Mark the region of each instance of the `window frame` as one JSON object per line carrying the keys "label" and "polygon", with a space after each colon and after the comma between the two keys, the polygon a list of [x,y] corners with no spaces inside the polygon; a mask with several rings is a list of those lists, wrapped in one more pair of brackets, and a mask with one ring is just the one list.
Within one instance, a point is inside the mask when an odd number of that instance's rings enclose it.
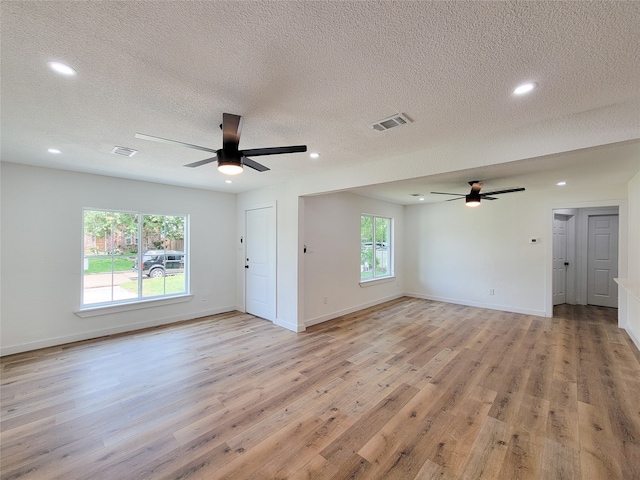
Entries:
{"label": "window frame", "polygon": [[[190,215],[179,213],[161,213],[138,210],[126,210],[102,208],[82,207],[81,231],[82,239],[80,298],[80,307],[75,313],[81,317],[88,317],[113,312],[143,308],[150,306],[188,301],[193,297],[190,292],[190,255],[189,251],[190,239]],[[85,224],[87,212],[97,212],[136,215],[137,227],[132,244],[137,246],[136,263],[139,267],[137,279],[137,292],[135,298],[120,299],[105,301],[90,303],[85,303],[85,278],[86,274],[85,265],[86,258],[85,239]],[[145,250],[142,246],[142,242],[136,241],[143,238],[144,216],[177,217],[184,218],[183,258],[184,280],[184,290],[179,292],[144,296],[142,288],[143,284],[142,265]],[[125,233],[125,245],[128,245],[126,238],[132,235]],[[104,256],[113,257],[118,255],[112,253]],[[115,286],[112,279],[111,287]],[[165,251],[172,250],[165,247]]]}
{"label": "window frame", "polygon": [[[394,233],[394,221],[393,217],[367,213],[361,213],[360,218],[361,233],[360,242],[360,255],[362,259],[363,248],[362,233],[362,221],[363,217],[367,217],[371,218],[372,229],[371,234],[372,242],[372,274],[371,278],[363,278],[362,262],[360,262],[360,278],[359,282],[361,286],[374,283],[388,281],[395,278],[394,263],[395,252]],[[375,260],[379,242],[376,239],[376,219],[383,219],[388,221],[388,241],[386,247],[389,253],[388,264],[388,272],[384,275],[376,275]]]}

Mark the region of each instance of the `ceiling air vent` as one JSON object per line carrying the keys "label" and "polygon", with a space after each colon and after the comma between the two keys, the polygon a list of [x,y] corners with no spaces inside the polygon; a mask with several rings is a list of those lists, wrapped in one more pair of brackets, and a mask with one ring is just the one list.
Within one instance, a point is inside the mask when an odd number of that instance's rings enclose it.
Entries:
{"label": "ceiling air vent", "polygon": [[396,114],[392,116],[371,124],[370,127],[378,131],[383,131],[399,126],[412,122],[409,118],[403,114]]}
{"label": "ceiling air vent", "polygon": [[133,149],[127,148],[128,147],[115,146],[110,152],[110,153],[127,157],[131,157],[135,155],[138,151]]}

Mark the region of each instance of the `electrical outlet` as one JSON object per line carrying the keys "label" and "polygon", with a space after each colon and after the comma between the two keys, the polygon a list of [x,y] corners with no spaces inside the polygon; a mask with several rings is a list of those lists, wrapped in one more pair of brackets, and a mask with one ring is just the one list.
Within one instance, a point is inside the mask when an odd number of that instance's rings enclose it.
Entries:
{"label": "electrical outlet", "polygon": [[324,296],[326,297],[323,297],[323,303],[326,304],[328,303],[328,297]]}
{"label": "electrical outlet", "polygon": [[207,294],[203,294],[201,297],[201,301],[203,302],[207,302],[208,300],[208,296]]}
{"label": "electrical outlet", "polygon": [[489,295],[493,295],[495,294],[495,290],[493,289],[489,289]]}

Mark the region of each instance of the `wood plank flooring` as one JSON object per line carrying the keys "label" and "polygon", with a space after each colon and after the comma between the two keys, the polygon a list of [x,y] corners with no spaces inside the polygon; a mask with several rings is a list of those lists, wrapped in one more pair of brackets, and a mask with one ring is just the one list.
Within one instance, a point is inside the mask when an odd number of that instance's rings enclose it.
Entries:
{"label": "wood plank flooring", "polygon": [[403,298],[309,328],[299,335],[238,311],[165,327],[10,356],[2,358],[0,464],[1,479],[352,479],[640,479],[640,356],[627,335],[616,327],[616,309],[561,305],[550,319],[407,298]]}

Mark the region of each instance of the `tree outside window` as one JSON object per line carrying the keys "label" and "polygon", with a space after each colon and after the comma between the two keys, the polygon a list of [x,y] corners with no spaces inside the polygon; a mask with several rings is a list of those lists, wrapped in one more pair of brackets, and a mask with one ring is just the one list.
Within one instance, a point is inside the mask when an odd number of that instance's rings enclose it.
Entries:
{"label": "tree outside window", "polygon": [[391,218],[372,216],[374,215],[361,215],[361,256],[360,277],[362,281],[392,276]]}

